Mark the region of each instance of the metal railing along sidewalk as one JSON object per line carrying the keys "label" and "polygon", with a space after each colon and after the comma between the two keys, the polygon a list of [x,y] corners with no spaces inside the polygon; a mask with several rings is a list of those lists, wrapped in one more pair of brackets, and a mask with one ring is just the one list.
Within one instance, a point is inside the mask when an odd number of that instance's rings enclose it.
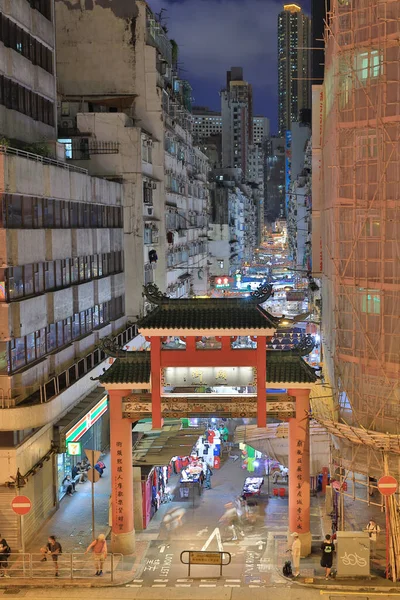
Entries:
{"label": "metal railing along sidewalk", "polygon": [[118,553],[108,554],[103,563],[101,577],[96,576],[97,565],[92,554],[74,553],[64,553],[57,555],[57,560],[53,560],[53,556],[47,554],[45,562],[41,553],[34,554],[26,553],[10,555],[8,562],[8,568],[6,571],[6,577],[0,579],[0,582],[14,581],[20,579],[47,579],[73,580],[92,579],[114,582],[119,580],[124,572],[123,555]]}

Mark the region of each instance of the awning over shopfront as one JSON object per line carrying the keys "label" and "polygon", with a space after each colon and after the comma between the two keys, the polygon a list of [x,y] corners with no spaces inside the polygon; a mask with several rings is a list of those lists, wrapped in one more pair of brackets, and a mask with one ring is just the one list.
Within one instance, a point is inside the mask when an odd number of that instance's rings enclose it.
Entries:
{"label": "awning over shopfront", "polygon": [[55,433],[55,443],[60,451],[64,451],[67,441],[78,441],[95,422],[107,411],[108,405],[108,397],[103,388],[98,387],[79,402],[65,415],[54,425]]}
{"label": "awning over shopfront", "polygon": [[172,457],[177,456],[186,456],[190,454],[199,437],[204,433],[204,428],[182,428],[181,420],[165,420],[164,425],[162,430],[151,430],[151,422],[140,422],[134,427],[133,432],[139,433],[140,437],[133,449],[133,462],[134,466],[163,466],[168,465]]}

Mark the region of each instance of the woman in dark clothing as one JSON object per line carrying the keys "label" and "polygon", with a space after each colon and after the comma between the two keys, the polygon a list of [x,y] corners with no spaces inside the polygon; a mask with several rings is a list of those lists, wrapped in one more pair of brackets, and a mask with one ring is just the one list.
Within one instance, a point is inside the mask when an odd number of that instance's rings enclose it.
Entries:
{"label": "woman in dark clothing", "polygon": [[325,568],[325,577],[327,581],[330,575],[333,562],[334,544],[329,534],[327,534],[324,540],[321,545],[322,555],[321,562],[321,566]]}

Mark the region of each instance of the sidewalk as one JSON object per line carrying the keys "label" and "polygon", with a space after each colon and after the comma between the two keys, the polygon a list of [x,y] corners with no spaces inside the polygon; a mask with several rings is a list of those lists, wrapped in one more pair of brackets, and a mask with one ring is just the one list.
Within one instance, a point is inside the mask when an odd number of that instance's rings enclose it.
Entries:
{"label": "sidewalk", "polygon": [[[398,584],[386,579],[385,574],[386,565],[385,546],[385,516],[378,507],[367,504],[347,497],[344,498],[345,510],[345,531],[359,531],[364,529],[371,518],[381,527],[375,558],[371,559],[371,577],[368,581],[357,579],[336,579],[325,580],[324,570],[320,565],[321,554],[320,543],[326,533],[331,533],[331,518],[325,512],[325,498],[322,494],[317,497],[312,499],[312,511],[319,510],[321,526],[321,536],[318,543],[313,543],[312,554],[305,559],[301,559],[301,574],[299,578],[293,581],[297,584],[329,589],[359,588],[361,583],[364,588],[370,590],[384,588],[386,592],[390,588],[399,590]],[[284,563],[287,547],[286,542],[278,542],[276,552],[277,565]],[[317,539],[314,535],[314,531],[312,527],[313,541]],[[334,569],[336,563],[334,559]]]}
{"label": "sidewalk", "polygon": [[[66,496],[61,500],[59,509],[54,514],[44,525],[35,537],[26,548],[26,553],[38,553],[47,542],[49,535],[55,535],[61,544],[64,553],[83,553],[92,540],[91,482],[87,481],[76,485],[76,492],[72,497]],[[94,486],[95,492],[95,535],[102,533],[107,536],[110,528],[108,524],[110,489],[110,458],[107,454],[102,461],[107,465],[103,475]]]}
{"label": "sidewalk", "polygon": [[[93,577],[93,562],[90,555],[82,556],[93,539],[92,530],[92,516],[91,481],[76,485],[76,492],[72,497],[66,496],[61,500],[59,508],[49,520],[45,523],[37,534],[26,547],[25,570],[29,573],[29,567],[27,553],[33,555],[35,579],[21,577],[24,571],[24,559],[22,555],[13,554],[10,561],[10,579],[0,579],[0,587],[20,586],[24,583],[29,586],[35,586],[49,585],[49,578],[52,584],[58,587],[67,585],[96,586],[105,586],[110,585],[110,557],[106,561],[103,579]],[[103,458],[106,468],[103,475],[95,485],[95,536],[103,533],[108,537],[110,532],[109,521],[110,477],[110,458],[107,454]],[[147,547],[146,543],[137,541],[135,555],[121,557],[116,554],[114,564],[115,576],[114,580],[115,584],[121,584],[132,580]],[[59,580],[54,580],[54,572],[52,562],[40,563],[40,548],[46,545],[49,535],[55,535],[62,546],[63,553],[59,560],[61,576]],[[77,567],[73,569],[75,580],[68,580],[71,559]]]}

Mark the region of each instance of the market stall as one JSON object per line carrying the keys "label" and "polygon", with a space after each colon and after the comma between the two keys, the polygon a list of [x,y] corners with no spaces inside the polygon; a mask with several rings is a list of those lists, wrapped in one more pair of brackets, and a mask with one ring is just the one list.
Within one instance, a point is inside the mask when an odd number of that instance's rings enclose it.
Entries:
{"label": "market stall", "polygon": [[192,456],[192,461],[186,468],[181,471],[180,484],[180,498],[183,499],[193,498],[196,492],[200,497],[202,490],[202,486],[205,475],[204,468],[209,468],[201,461],[197,460]]}
{"label": "market stall", "polygon": [[244,482],[242,494],[245,498],[256,496],[260,496],[261,492],[261,488],[264,483],[264,477],[247,477]]}

